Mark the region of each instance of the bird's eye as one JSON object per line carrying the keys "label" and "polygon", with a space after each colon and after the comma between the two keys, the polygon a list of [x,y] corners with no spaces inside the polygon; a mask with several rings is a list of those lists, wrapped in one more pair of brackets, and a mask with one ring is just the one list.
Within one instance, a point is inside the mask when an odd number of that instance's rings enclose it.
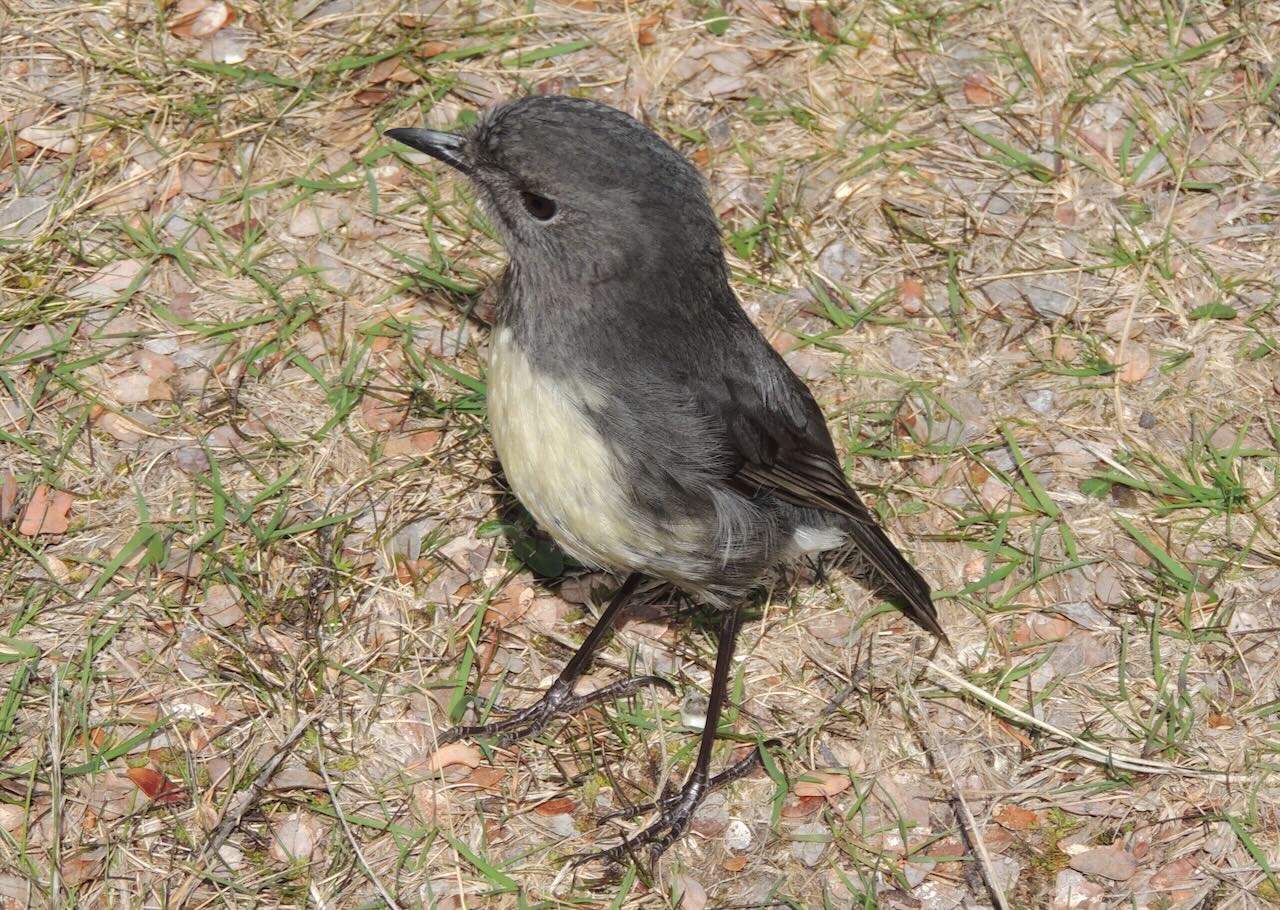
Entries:
{"label": "bird's eye", "polygon": [[521,194],[523,204],[529,214],[536,219],[542,221],[547,221],[554,217],[557,211],[557,206],[554,200],[544,196],[530,192],[524,190]]}

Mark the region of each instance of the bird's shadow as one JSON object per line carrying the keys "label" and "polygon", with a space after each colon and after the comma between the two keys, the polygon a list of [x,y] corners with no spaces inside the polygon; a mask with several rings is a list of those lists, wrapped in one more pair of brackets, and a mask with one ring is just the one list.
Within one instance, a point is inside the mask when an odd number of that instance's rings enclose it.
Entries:
{"label": "bird's shadow", "polygon": [[[549,535],[540,528],[509,487],[499,463],[495,460],[491,465],[493,483],[496,490],[495,510],[512,557],[528,569],[538,585],[556,593],[569,581],[598,574],[595,570],[582,564],[561,549]],[[720,627],[720,609],[699,602],[671,584],[654,579],[652,584],[645,585],[633,596],[625,614],[626,620],[653,618],[688,624],[696,630],[715,633]],[[742,604],[746,621],[758,617],[763,608],[762,598],[753,595]],[[601,603],[607,602],[610,585],[601,584],[600,590],[592,590],[593,599]]]}
{"label": "bird's shadow", "polygon": [[565,581],[588,571],[562,550],[547,533],[540,529],[533,518],[511,490],[499,463],[495,461],[490,465],[496,500],[495,511],[501,526],[502,536],[510,549],[511,556],[531,571],[539,585],[555,590]]}

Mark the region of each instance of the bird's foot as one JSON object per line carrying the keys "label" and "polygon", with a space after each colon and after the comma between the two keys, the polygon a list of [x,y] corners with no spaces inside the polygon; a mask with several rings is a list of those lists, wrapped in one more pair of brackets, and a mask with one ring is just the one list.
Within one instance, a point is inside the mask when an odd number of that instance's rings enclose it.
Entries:
{"label": "bird's foot", "polygon": [[674,685],[663,678],[649,675],[619,681],[582,695],[573,695],[568,684],[562,685],[558,680],[539,701],[500,720],[480,725],[456,726],[442,733],[437,741],[440,746],[468,737],[481,736],[498,736],[498,746],[505,746],[538,733],[555,717],[561,715],[573,715],[598,702],[628,697],[646,686],[660,686],[674,692]]}
{"label": "bird's foot", "polygon": [[[729,768],[713,777],[706,788],[708,793],[749,774],[762,764],[761,748],[756,748]],[[665,810],[674,806],[682,797],[681,790],[661,798],[657,801],[638,804],[600,816],[596,821],[600,823],[612,820],[630,819],[655,809]],[[779,744],[780,740],[770,740],[765,743],[766,747]]]}
{"label": "bird's foot", "polygon": [[[756,748],[729,768],[702,784],[690,780],[681,790],[650,802],[628,807],[600,817],[598,822],[633,818],[655,809],[659,811],[659,819],[639,834],[607,850],[578,856],[572,861],[575,868],[591,861],[618,862],[629,857],[635,858],[638,847],[649,846],[651,864],[687,830],[698,805],[707,794],[720,787],[744,777],[762,764],[762,748]],[[778,740],[770,740],[764,745],[775,745]]]}
{"label": "bird's foot", "polygon": [[[638,861],[640,848],[648,847],[650,865],[655,864],[664,851],[677,841],[689,827],[697,807],[712,788],[705,782],[688,781],[679,792],[652,803],[629,810],[625,814],[629,816],[654,808],[659,809],[659,816],[654,822],[638,834],[624,840],[615,846],[599,852],[575,857],[572,862],[574,868],[596,860],[608,863],[616,863],[628,858]],[[623,813],[616,813],[611,817],[617,817]]]}

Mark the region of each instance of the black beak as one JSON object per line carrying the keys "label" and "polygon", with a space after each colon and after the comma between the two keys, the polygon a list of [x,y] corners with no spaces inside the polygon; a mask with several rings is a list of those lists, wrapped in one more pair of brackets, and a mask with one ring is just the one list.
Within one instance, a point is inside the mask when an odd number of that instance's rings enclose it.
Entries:
{"label": "black beak", "polygon": [[383,135],[433,157],[455,168],[465,174],[469,174],[471,170],[470,163],[463,157],[467,142],[466,137],[458,134],[427,129],[407,128],[394,128],[386,131]]}

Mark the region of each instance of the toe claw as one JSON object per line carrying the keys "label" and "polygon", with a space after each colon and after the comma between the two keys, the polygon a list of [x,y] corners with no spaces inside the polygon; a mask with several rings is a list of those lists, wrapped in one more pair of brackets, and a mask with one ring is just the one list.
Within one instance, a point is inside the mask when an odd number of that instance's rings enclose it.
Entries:
{"label": "toe claw", "polygon": [[666,689],[669,692],[674,693],[678,690],[675,684],[666,678],[654,675],[647,675],[639,678],[640,681],[646,684],[659,686]]}
{"label": "toe claw", "polygon": [[616,810],[596,818],[597,825],[610,821],[631,819],[660,807],[662,801],[642,803]]}
{"label": "toe claw", "polygon": [[597,853],[575,859],[575,868],[594,859],[609,863],[618,863],[627,858],[635,860],[637,851],[645,846],[649,847],[650,861],[654,866],[665,851],[676,842],[689,826],[694,812],[705,791],[700,787],[695,790],[687,789],[673,796],[645,806],[635,807],[638,811],[647,811],[652,808],[661,808],[661,814],[653,824],[636,835],[626,839],[612,847]]}
{"label": "toe claw", "polygon": [[436,740],[436,749],[460,740],[466,735],[464,727],[455,726],[438,733]]}

